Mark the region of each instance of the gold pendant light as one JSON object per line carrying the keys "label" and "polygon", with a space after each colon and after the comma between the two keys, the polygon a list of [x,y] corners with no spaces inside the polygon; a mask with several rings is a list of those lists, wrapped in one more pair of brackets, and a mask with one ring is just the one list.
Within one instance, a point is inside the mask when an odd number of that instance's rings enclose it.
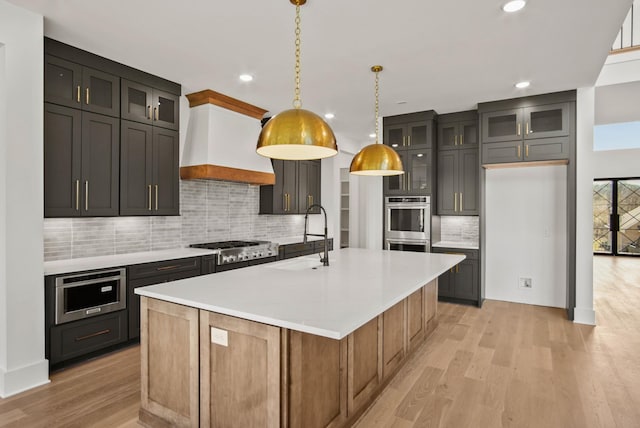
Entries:
{"label": "gold pendant light", "polygon": [[360,150],[354,157],[350,166],[350,173],[355,175],[376,176],[387,176],[404,174],[402,162],[400,157],[394,149],[379,142],[379,72],[383,70],[383,66],[376,65],[370,68],[375,74],[375,131],[376,139],[375,143],[367,146]]}
{"label": "gold pendant light", "polygon": [[306,0],[289,0],[296,6],[295,53],[295,95],[293,103],[293,109],[286,110],[274,116],[266,122],[259,136],[256,150],[259,155],[275,159],[296,160],[319,159],[336,155],[338,151],[335,136],[328,124],[319,116],[312,112],[301,108],[300,83],[300,6],[306,3]]}

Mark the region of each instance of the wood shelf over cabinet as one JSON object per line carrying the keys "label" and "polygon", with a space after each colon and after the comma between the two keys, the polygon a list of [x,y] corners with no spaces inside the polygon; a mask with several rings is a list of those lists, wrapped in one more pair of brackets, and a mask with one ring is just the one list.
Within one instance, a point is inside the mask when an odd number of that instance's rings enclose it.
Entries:
{"label": "wood shelf over cabinet", "polygon": [[189,101],[189,106],[192,108],[200,105],[211,104],[246,115],[259,120],[262,119],[263,115],[269,111],[259,107],[231,97],[215,91],[209,89],[185,95]]}

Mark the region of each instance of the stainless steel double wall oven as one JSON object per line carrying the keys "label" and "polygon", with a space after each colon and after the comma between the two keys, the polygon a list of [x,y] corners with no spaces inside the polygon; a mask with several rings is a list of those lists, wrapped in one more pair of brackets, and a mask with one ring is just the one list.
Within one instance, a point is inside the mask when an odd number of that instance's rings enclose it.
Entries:
{"label": "stainless steel double wall oven", "polygon": [[385,198],[385,217],[384,240],[385,249],[390,250],[410,251],[419,252],[430,252],[430,234],[431,212],[430,196],[389,196]]}

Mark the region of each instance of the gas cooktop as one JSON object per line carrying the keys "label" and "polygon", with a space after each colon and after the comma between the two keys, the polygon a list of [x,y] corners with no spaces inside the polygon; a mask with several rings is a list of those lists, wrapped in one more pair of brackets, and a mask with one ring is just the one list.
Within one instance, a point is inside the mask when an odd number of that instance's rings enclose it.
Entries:
{"label": "gas cooktop", "polygon": [[253,241],[232,240],[206,243],[191,244],[190,247],[211,249],[217,253],[217,258],[216,263],[218,266],[227,264],[266,258],[272,257],[276,257],[278,253],[278,244],[267,241]]}

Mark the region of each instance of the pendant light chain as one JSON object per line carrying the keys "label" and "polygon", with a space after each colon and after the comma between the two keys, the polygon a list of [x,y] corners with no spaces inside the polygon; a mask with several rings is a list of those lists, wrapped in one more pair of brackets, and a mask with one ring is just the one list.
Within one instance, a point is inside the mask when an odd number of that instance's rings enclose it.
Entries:
{"label": "pendant light chain", "polygon": [[379,71],[376,71],[375,74],[375,129],[376,139],[375,143],[379,145]]}
{"label": "pendant light chain", "polygon": [[296,15],[295,22],[296,26],[295,31],[295,94],[293,104],[294,108],[299,109],[302,105],[301,101],[300,92],[300,60],[301,52],[300,45],[301,47],[300,32],[300,4],[296,2]]}

